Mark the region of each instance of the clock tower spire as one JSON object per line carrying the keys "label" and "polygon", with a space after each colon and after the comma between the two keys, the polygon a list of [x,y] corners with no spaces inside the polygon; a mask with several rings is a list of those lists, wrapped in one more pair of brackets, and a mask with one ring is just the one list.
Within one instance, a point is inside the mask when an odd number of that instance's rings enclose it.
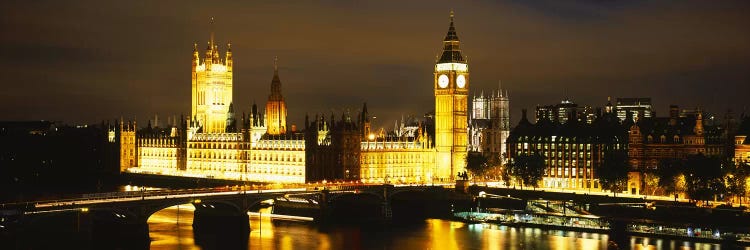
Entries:
{"label": "clock tower spire", "polygon": [[450,25],[447,33],[443,41],[443,49],[435,64],[434,79],[435,111],[435,146],[437,151],[436,156],[436,172],[432,175],[443,181],[454,180],[458,173],[465,171],[468,139],[467,130],[468,123],[467,118],[467,99],[469,87],[469,74],[468,65],[460,49],[460,42],[454,24],[454,14],[451,10],[450,17]]}

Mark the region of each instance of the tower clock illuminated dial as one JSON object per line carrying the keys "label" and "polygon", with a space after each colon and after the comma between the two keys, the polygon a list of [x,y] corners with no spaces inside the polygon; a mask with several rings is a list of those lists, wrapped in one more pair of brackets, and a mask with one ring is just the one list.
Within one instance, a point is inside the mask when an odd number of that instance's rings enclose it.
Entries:
{"label": "tower clock illuminated dial", "polygon": [[466,84],[466,80],[464,75],[459,75],[456,80],[457,86],[457,87],[461,88],[464,88]]}
{"label": "tower clock illuminated dial", "polygon": [[441,88],[446,88],[448,85],[449,81],[448,76],[443,74],[444,75],[440,75],[438,79],[438,86]]}

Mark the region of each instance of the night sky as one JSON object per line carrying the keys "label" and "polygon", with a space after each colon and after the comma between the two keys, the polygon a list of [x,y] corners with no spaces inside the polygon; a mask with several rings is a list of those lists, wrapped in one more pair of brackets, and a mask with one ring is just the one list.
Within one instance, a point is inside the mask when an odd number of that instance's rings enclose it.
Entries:
{"label": "night sky", "polygon": [[270,91],[274,56],[278,56],[283,93],[286,99],[291,123],[301,126],[305,113],[335,112],[337,116],[348,109],[355,116],[365,101],[376,118],[374,127],[392,127],[395,119],[411,114],[420,116],[434,108],[433,89],[433,67],[448,28],[450,9],[456,12],[455,23],[463,51],[469,60],[472,94],[497,88],[499,79],[510,93],[512,122],[517,123],[521,108],[533,109],[536,104],[554,104],[566,97],[581,105],[603,106],[608,97],[652,97],[657,114],[664,117],[670,104],[695,107],[722,114],[729,107],[739,114],[750,102],[750,1],[343,1],[24,1],[0,2],[0,120],[57,120],[69,123],[97,123],[103,120],[136,117],[141,123],[157,114],[166,122],[166,116],[190,114],[190,69],[193,43],[204,49],[210,33],[209,18],[215,16],[215,33],[222,55],[231,41],[234,55],[234,102],[238,115],[249,110],[253,102],[263,107]]}

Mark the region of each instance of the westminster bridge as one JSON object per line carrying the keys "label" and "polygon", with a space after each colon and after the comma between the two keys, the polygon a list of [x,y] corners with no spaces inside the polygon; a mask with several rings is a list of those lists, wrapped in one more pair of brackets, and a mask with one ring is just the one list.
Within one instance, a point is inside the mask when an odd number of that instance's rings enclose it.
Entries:
{"label": "westminster bridge", "polygon": [[0,204],[0,231],[22,238],[34,237],[38,235],[64,235],[60,237],[79,237],[84,241],[94,239],[105,240],[109,238],[135,234],[137,238],[148,234],[148,220],[154,213],[169,207],[188,204],[194,206],[193,226],[195,230],[245,231],[250,229],[248,212],[261,206],[262,201],[274,200],[273,213],[310,217],[319,222],[338,221],[384,221],[418,219],[439,214],[448,215],[453,207],[471,207],[471,199],[468,195],[456,193],[450,188],[438,185],[374,185],[351,184],[347,185],[322,185],[293,188],[258,189],[247,190],[243,187],[176,190],[159,190],[85,194],[81,198]]}

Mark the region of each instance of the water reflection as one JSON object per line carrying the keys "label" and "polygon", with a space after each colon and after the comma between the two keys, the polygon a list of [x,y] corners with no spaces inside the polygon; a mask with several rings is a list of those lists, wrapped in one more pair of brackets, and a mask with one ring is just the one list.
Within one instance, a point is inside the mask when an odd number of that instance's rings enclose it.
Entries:
{"label": "water reflection", "polygon": [[[270,209],[261,209],[259,214],[251,213],[250,218],[251,230],[246,238],[247,244],[238,247],[250,249],[432,249],[440,250],[473,249],[607,249],[607,242],[612,238],[605,234],[563,231],[557,230],[544,230],[536,228],[519,228],[488,224],[468,224],[430,218],[422,223],[399,225],[319,225],[309,222],[273,219],[269,215]],[[168,208],[156,213],[148,220],[150,231],[151,249],[212,249],[218,246],[196,246],[192,224],[194,207],[188,204]],[[618,243],[621,249],[721,249],[720,245],[714,244],[686,242],[677,240],[637,237],[627,237],[626,243]]]}
{"label": "water reflection", "polygon": [[167,208],[155,213],[148,219],[149,229],[149,236],[151,240],[151,249],[202,249],[195,245],[192,226],[193,222],[193,213],[195,209],[192,204],[184,204]]}

